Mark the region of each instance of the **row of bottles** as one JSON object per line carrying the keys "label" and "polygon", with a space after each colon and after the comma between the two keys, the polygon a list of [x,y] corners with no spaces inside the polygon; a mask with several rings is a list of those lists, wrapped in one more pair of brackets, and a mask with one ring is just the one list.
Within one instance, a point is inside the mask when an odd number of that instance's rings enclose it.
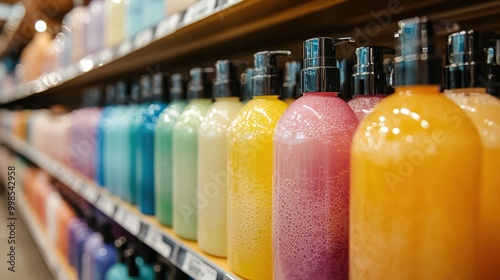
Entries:
{"label": "row of bottles", "polygon": [[[19,164],[24,164],[22,159],[17,161],[16,170],[23,170],[19,174],[20,186],[33,213],[35,213],[49,239],[45,241],[52,244],[59,252],[63,256],[63,260],[73,268],[78,280],[111,280],[140,279],[144,280],[191,279],[163,258],[159,257],[156,252],[89,205],[43,171],[29,166],[21,168]],[[11,162],[13,158],[6,149],[2,148],[0,154],[3,163]]]}
{"label": "row of bottles", "polygon": [[[152,215],[182,238],[196,240],[202,250],[212,255],[228,258],[229,265],[236,274],[249,279],[445,279],[494,279],[497,269],[500,223],[497,217],[500,156],[500,101],[492,95],[499,95],[498,34],[464,30],[449,36],[445,72],[445,92],[441,95],[442,67],[438,52],[436,31],[454,32],[457,24],[422,17],[399,21],[395,49],[373,46],[358,48],[352,83],[357,95],[348,104],[339,97],[341,75],[335,55],[335,45],[352,42],[352,38],[314,38],[304,42],[304,59],[300,77],[293,75],[299,67],[296,63],[288,63],[284,91],[276,56],[291,54],[287,51],[263,51],[255,54],[253,71],[246,70],[247,64],[241,61],[218,61],[215,68],[196,68],[191,70],[191,80],[187,87],[181,75],[156,74],[142,77],[139,83],[120,82],[105,89],[109,104],[93,117],[83,117],[83,123],[93,123],[95,128],[69,146],[69,150],[83,158],[80,146],[90,145],[95,152],[93,172],[86,174],[114,194],[139,207],[142,213]],[[47,113],[35,111],[27,115],[28,139],[38,148],[64,162],[64,129],[73,126],[74,116],[64,115],[69,121],[52,121]],[[279,98],[283,92],[294,91],[299,80],[302,96],[289,106]],[[242,79],[251,77],[252,99],[244,103]],[[56,125],[63,130],[46,139],[33,137]],[[395,53],[394,64],[384,64],[384,57]],[[386,97],[391,91],[390,79],[396,92]],[[42,120],[34,114],[47,114]]]}
{"label": "row of bottles", "polygon": [[90,1],[74,0],[74,8],[65,15],[61,27],[62,31],[54,35],[51,30],[44,32],[36,33],[33,40],[21,54],[21,65],[23,65],[22,81],[27,82],[35,79],[44,73],[48,73],[77,62],[84,57],[105,49],[114,47],[125,40],[133,37],[146,28],[154,26],[162,20],[185,10],[191,5],[197,2],[197,0],[149,0],[145,1],[137,0],[91,0],[88,5],[83,5]]}

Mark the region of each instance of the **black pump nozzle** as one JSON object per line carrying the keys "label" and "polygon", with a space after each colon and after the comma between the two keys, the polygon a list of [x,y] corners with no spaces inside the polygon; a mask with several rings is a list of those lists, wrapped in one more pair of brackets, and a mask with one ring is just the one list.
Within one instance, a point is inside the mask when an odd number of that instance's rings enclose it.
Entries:
{"label": "black pump nozzle", "polygon": [[126,260],[126,262],[128,269],[128,275],[131,277],[138,277],[139,275],[139,269],[135,261],[137,256],[136,251],[132,248],[128,249],[127,248],[124,252],[124,256]]}
{"label": "black pump nozzle", "polygon": [[227,97],[240,97],[242,86],[240,80],[242,74],[247,66],[247,61],[229,60],[220,60],[215,63],[216,76],[214,82],[214,89],[213,96],[214,98]]}
{"label": "black pump nozzle", "polygon": [[354,67],[353,79],[354,95],[373,94],[388,94],[390,90],[388,75],[384,66],[384,56],[387,54],[395,54],[395,50],[391,48],[382,46],[364,46],[356,49],[356,64]]}
{"label": "black pump nozzle", "polygon": [[141,102],[143,101],[141,95],[141,85],[137,82],[132,82],[131,86],[130,87],[130,103],[136,104]]}
{"label": "black pump nozzle", "polygon": [[497,42],[500,42],[500,35],[495,33],[468,30],[455,33],[448,36],[447,47],[447,64],[445,68],[446,84],[446,88],[450,89],[457,88],[467,88],[478,87],[487,88],[490,93],[500,95],[500,79],[499,75],[491,75],[498,67],[498,55]]}
{"label": "black pump nozzle", "polygon": [[315,92],[340,92],[340,71],[337,65],[335,55],[335,47],[336,45],[348,42],[354,42],[353,37],[337,38],[318,37],[304,41],[303,47],[304,67],[301,72],[301,85],[302,93]]}
{"label": "black pump nozzle", "polygon": [[116,93],[115,86],[113,85],[107,85],[105,89],[105,104],[106,106],[110,106],[115,104],[115,91]]}
{"label": "black pump nozzle", "polygon": [[127,243],[127,239],[124,237],[122,236],[115,240],[114,245],[118,252],[119,258],[119,262],[121,263],[125,263],[126,261],[126,259],[124,255],[124,251],[126,250]]}
{"label": "black pump nozzle", "polygon": [[[115,86],[115,93],[114,91],[115,97],[115,104],[122,105],[122,104],[126,104],[128,101],[128,97],[130,89],[130,84],[125,81],[118,81]],[[130,98],[133,102],[133,99],[131,95]],[[138,100],[139,96],[137,96]],[[136,88],[139,89],[139,87]]]}
{"label": "black pump nozzle", "polygon": [[254,71],[252,79],[252,96],[269,95],[279,95],[281,87],[281,80],[278,69],[276,56],[281,55],[291,56],[291,51],[277,50],[279,51],[264,51],[258,52],[254,54]]}
{"label": "black pump nozzle", "polygon": [[140,98],[142,102],[146,102],[151,101],[152,97],[151,86],[151,80],[152,80],[150,75],[142,75],[140,78]]}
{"label": "black pump nozzle", "polygon": [[168,89],[169,79],[170,75],[167,73],[156,73],[151,76],[151,101],[157,101],[155,102],[164,101],[168,101]]}
{"label": "black pump nozzle", "polygon": [[190,73],[191,79],[188,85],[188,99],[197,98],[212,98],[213,80],[215,75],[214,68],[207,67],[209,68],[195,68],[191,69]]}
{"label": "black pump nozzle", "polygon": [[247,68],[245,72],[241,74],[241,81],[242,87],[241,100],[245,102],[251,99],[252,95],[252,80],[254,71],[253,68]]}
{"label": "black pump nozzle", "polygon": [[442,70],[441,60],[436,51],[436,39],[438,31],[452,32],[458,30],[458,24],[453,22],[440,20],[432,20],[425,17],[417,17],[404,20],[398,22],[398,30],[395,35],[396,41],[396,47],[395,70],[394,82],[396,86],[407,85],[441,85]]}
{"label": "black pump nozzle", "polygon": [[174,74],[171,76],[171,80],[170,85],[171,83],[170,91],[170,101],[181,100],[186,100],[187,98],[187,82],[185,78],[180,74]]}
{"label": "black pump nozzle", "polygon": [[299,98],[301,93],[300,90],[300,82],[301,62],[299,61],[290,61],[285,63],[285,77],[283,85],[283,91],[282,98]]}

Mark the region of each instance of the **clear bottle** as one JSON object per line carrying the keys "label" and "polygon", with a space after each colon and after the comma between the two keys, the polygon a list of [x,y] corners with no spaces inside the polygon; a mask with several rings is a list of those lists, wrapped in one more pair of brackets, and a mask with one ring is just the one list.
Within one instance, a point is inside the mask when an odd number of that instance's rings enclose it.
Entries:
{"label": "clear bottle", "polygon": [[169,76],[164,73],[157,73],[151,76],[151,93],[147,101],[150,103],[141,118],[141,121],[136,135],[135,135],[137,143],[136,150],[136,183],[137,187],[136,191],[137,203],[141,212],[148,215],[155,215],[155,197],[154,188],[155,169],[154,165],[155,161],[155,137],[154,132],[156,123],[160,115],[167,106],[168,92],[168,80]]}
{"label": "clear bottle", "polygon": [[304,42],[304,68],[301,72],[302,97],[294,102],[284,113],[277,125],[274,137],[273,225],[274,279],[348,279],[349,241],[349,195],[350,153],[351,141],[359,120],[346,102],[338,97],[340,90],[340,70],[336,67],[335,52],[335,45],[353,41],[351,37],[335,39],[321,37],[310,39]]}
{"label": "clear bottle", "polygon": [[448,38],[446,77],[446,86],[445,95],[454,102],[461,107],[477,128],[482,141],[482,164],[479,217],[480,226],[479,245],[479,274],[478,279],[491,279],[495,275],[500,275],[500,268],[499,264],[500,256],[500,175],[500,116],[500,100],[486,92],[500,92],[499,83],[500,79],[499,75],[490,75],[500,66],[497,66],[498,56],[497,41],[500,37],[498,34],[469,30],[452,34]]}
{"label": "clear bottle", "polygon": [[176,234],[186,239],[197,240],[197,217],[198,213],[197,206],[198,142],[198,130],[212,102],[212,82],[214,75],[214,68],[195,68],[190,71],[191,78],[188,88],[188,96],[189,102],[174,126],[173,135],[173,229]]}
{"label": "clear bottle", "polygon": [[155,127],[154,135],[155,139],[154,141],[155,145],[154,151],[155,155],[155,162],[154,166],[155,170],[155,196],[156,216],[160,223],[168,226],[172,226],[172,205],[173,163],[173,144],[172,138],[174,125],[187,105],[186,84],[184,77],[180,74],[175,74],[171,76],[170,102],[166,109],[161,113]]}
{"label": "clear bottle", "polygon": [[285,63],[285,77],[283,85],[283,89],[281,99],[290,106],[293,102],[301,96],[300,88],[300,84],[301,61],[290,61]]}
{"label": "clear bottle", "polygon": [[457,24],[416,17],[399,22],[396,36],[395,93],[381,101],[372,113],[361,122],[354,137],[351,154],[350,247],[350,275],[351,280],[364,279],[417,279],[422,280],[447,279],[478,279],[476,273],[477,261],[478,208],[481,156],[481,143],[476,128],[462,110],[440,93],[442,71],[440,58],[436,53],[436,29],[453,29]]}
{"label": "clear bottle", "polygon": [[216,77],[214,81],[214,89],[213,96],[215,101],[208,110],[198,132],[198,240],[198,244],[201,250],[219,257],[227,257],[227,191],[228,137],[227,133],[230,125],[244,105],[240,100],[241,90],[240,76],[247,66],[247,62],[239,61],[219,60],[216,64]]}
{"label": "clear bottle", "polygon": [[242,277],[250,279],[272,279],[272,273],[272,199],[273,137],[275,128],[279,119],[287,108],[287,104],[279,99],[281,87],[276,58],[277,55],[290,55],[290,51],[263,51],[254,54],[254,74],[252,80],[253,99],[246,104],[232,123],[229,132],[229,175],[227,216],[228,230],[227,235],[228,263],[232,270]]}
{"label": "clear bottle", "polygon": [[384,65],[384,54],[393,54],[396,52],[392,49],[387,47],[377,46],[364,46],[356,49],[356,64],[354,67],[354,74],[352,75],[353,83],[353,99],[349,100],[347,104],[353,109],[360,121],[363,120],[366,115],[373,111],[375,107],[392,89],[388,82],[387,75]]}

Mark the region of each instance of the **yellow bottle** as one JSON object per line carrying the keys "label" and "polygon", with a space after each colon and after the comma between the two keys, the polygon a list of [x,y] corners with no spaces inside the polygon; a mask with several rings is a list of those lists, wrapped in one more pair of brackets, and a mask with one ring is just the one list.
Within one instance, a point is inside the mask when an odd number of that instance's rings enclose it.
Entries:
{"label": "yellow bottle", "polygon": [[494,51],[496,40],[500,35],[469,30],[452,34],[448,38],[448,64],[446,68],[446,82],[448,90],[445,90],[445,95],[462,108],[477,128],[482,141],[482,172],[479,211],[480,232],[479,239],[479,279],[497,279],[500,275],[500,131],[500,100],[487,93],[486,87],[490,85],[489,89],[496,93],[500,91],[498,84],[499,75],[489,75],[492,68],[499,67],[493,65],[492,57],[484,50]]}
{"label": "yellow bottle", "polygon": [[481,147],[480,138],[472,122],[458,106],[440,94],[441,74],[441,61],[435,52],[434,29],[440,25],[445,26],[444,22],[434,22],[425,18],[413,18],[399,22],[395,77],[396,83],[395,94],[381,101],[377,107],[360,125],[354,137],[351,155],[350,279],[391,280],[404,280],[413,279],[424,280],[451,279],[470,280],[477,279],[476,268],[478,221],[478,187],[480,181]]}
{"label": "yellow bottle", "polygon": [[261,280],[272,279],[272,189],[273,155],[273,138],[275,126],[287,107],[286,103],[278,99],[279,91],[276,56],[281,54],[290,55],[289,51],[278,51],[272,52],[265,51],[254,54],[255,71],[252,80],[253,85],[252,89],[253,97],[243,108],[229,128],[229,156],[228,217],[227,245],[229,266],[239,275],[247,279],[256,279]]}

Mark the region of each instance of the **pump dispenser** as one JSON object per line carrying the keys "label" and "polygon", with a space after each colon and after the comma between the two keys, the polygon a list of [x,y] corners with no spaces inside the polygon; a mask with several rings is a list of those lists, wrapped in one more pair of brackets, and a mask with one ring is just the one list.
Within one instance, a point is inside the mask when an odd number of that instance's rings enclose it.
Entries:
{"label": "pump dispenser", "polygon": [[389,83],[389,74],[385,72],[384,56],[387,54],[395,54],[394,49],[381,46],[365,46],[356,49],[356,64],[354,67],[354,74],[352,75],[354,96],[348,103],[356,114],[359,120],[363,120],[365,116],[371,112],[374,108],[391,90]]}
{"label": "pump dispenser", "polygon": [[186,97],[186,82],[184,78],[181,74],[174,74],[171,76],[170,89],[170,102],[168,106],[160,115],[155,127],[155,151],[155,162],[154,167],[155,171],[155,196],[156,216],[162,225],[172,226],[172,186],[173,180],[172,176],[173,168],[173,145],[172,140],[173,126],[183,111],[187,104]]}
{"label": "pump dispenser", "polygon": [[151,78],[151,88],[148,100],[150,104],[141,118],[142,119],[137,133],[136,160],[136,180],[137,192],[136,194],[140,211],[145,214],[155,215],[154,177],[154,161],[154,128],[162,111],[166,108],[168,96],[168,85],[169,75],[162,73],[156,73]]}
{"label": "pump dispenser", "polygon": [[252,97],[252,86],[253,68],[247,68],[246,70],[241,76],[242,91],[241,96],[242,101],[245,105]]}
{"label": "pump dispenser", "polygon": [[214,77],[214,68],[193,68],[190,72],[191,80],[188,86],[188,96],[189,102],[174,126],[173,133],[173,228],[175,233],[184,238],[192,240],[197,240],[197,201],[198,149],[198,130],[212,101],[212,81]]}
{"label": "pump dispenser", "polygon": [[295,100],[299,98],[301,94],[300,89],[300,83],[301,61],[291,61],[286,63],[285,64],[285,80],[283,84],[282,100],[290,106]]}
{"label": "pump dispenser", "polygon": [[490,279],[494,275],[500,275],[500,268],[497,263],[500,258],[500,218],[498,214],[500,210],[500,159],[500,101],[486,92],[499,93],[500,77],[492,74],[497,66],[495,57],[498,53],[496,41],[500,38],[499,34],[468,30],[452,34],[448,38],[446,77],[446,86],[445,95],[463,109],[475,125],[482,139],[482,165],[479,214],[480,230],[479,249],[479,279]]}
{"label": "pump dispenser", "polygon": [[272,176],[273,146],[272,139],[277,122],[288,106],[279,99],[281,84],[278,74],[277,55],[290,55],[290,51],[264,51],[254,54],[254,70],[252,91],[253,99],[244,106],[230,126],[229,131],[229,162],[228,167],[229,173],[227,222],[228,226],[227,238],[228,260],[230,267],[240,276],[250,279],[272,279],[272,248],[271,234],[272,202]]}
{"label": "pump dispenser", "polygon": [[[198,209],[200,209],[198,219],[198,243],[201,249],[210,254],[221,257],[226,257],[227,253],[227,214],[227,159],[228,141],[227,130],[244,105],[240,100],[241,88],[240,78],[248,64],[243,61],[220,60],[215,64],[216,73],[213,96],[215,101],[209,108],[199,129],[198,150]],[[214,195],[214,187],[218,190]]]}
{"label": "pump dispenser", "polygon": [[350,37],[337,39],[320,37],[310,39],[304,42],[304,68],[301,72],[302,80],[303,96],[292,104],[283,115],[277,125],[274,138],[273,220],[273,237],[274,279],[291,279],[299,275],[305,275],[312,279],[348,279],[349,181],[349,155],[351,140],[358,122],[353,110],[338,96],[340,91],[340,74],[335,57],[336,45],[354,40]]}
{"label": "pump dispenser", "polygon": [[476,274],[477,260],[478,207],[481,158],[481,143],[476,128],[462,110],[440,93],[441,77],[441,61],[436,52],[436,31],[453,31],[458,26],[452,22],[433,20],[425,17],[405,19],[399,22],[396,37],[395,80],[395,93],[382,100],[371,114],[362,121],[354,137],[351,153],[350,274],[351,280],[364,279],[419,279],[424,280],[454,278],[461,279],[479,279]]}

